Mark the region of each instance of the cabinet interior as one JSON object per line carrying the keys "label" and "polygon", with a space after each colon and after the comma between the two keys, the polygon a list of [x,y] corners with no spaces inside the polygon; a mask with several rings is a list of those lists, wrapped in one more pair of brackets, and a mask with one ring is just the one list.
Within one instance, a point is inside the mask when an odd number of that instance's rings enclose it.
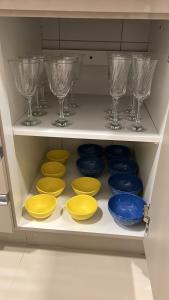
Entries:
{"label": "cabinet interior", "polygon": [[[84,95],[90,94],[96,106],[106,94],[108,99],[106,56],[107,51],[151,52],[153,57],[159,60],[153,83],[151,96],[145,102],[145,108],[154,131],[146,131],[137,137],[125,131],[123,135],[119,132],[114,134],[110,132],[109,137],[103,132],[103,139],[99,137],[99,133],[93,130],[93,139],[100,144],[105,145],[115,143],[126,143],[133,149],[140,167],[140,175],[144,184],[144,197],[148,204],[151,198],[158,160],[163,133],[168,112],[168,82],[169,70],[168,66],[169,34],[169,21],[131,20],[73,19],[23,18],[0,18],[0,85],[1,101],[0,106],[6,149],[6,154],[13,198],[13,206],[15,213],[16,223],[19,227],[22,217],[22,207],[25,199],[31,191],[32,186],[38,173],[39,167],[44,158],[45,153],[49,148],[58,147],[65,147],[74,152],[78,145],[87,141],[87,137],[90,132],[90,127],[85,135],[75,127],[71,134],[64,129],[60,131],[54,128],[48,132],[43,126],[39,129],[35,127],[32,129],[19,127],[20,118],[26,113],[26,103],[15,87],[12,73],[9,64],[9,59],[35,52],[54,53],[60,51],[79,51],[84,53],[84,64],[81,76],[74,92]],[[93,113],[93,124],[98,121],[97,113]],[[84,120],[88,118],[87,112]]]}

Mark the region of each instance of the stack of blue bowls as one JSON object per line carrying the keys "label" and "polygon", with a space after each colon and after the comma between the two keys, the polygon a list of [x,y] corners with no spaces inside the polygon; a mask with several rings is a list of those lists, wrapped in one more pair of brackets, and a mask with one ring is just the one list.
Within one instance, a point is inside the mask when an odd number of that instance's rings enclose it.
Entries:
{"label": "stack of blue bowls", "polygon": [[129,148],[125,146],[121,145],[112,145],[106,147],[104,152],[107,159],[107,163],[109,171],[111,175],[108,181],[108,183],[111,188],[113,194],[115,194],[121,192],[126,192],[138,195],[142,192],[143,188],[142,180],[138,177],[139,169],[137,162],[133,159],[131,157],[131,152]]}
{"label": "stack of blue bowls", "polygon": [[96,144],[83,144],[78,147],[78,153],[80,157],[77,161],[77,167],[79,171],[83,176],[92,177],[99,177],[103,174],[105,167],[105,162],[103,158],[103,148],[100,146]]}
{"label": "stack of blue bowls", "polygon": [[132,157],[130,149],[128,147],[121,145],[112,145],[106,147],[104,151],[107,161],[108,168],[110,175],[108,182],[112,192],[113,196],[109,199],[108,206],[109,211],[115,221],[125,226],[131,226],[137,224],[141,222],[143,218],[144,207],[145,203],[143,199],[139,196],[143,190],[143,184],[139,176],[139,167],[136,161]]}

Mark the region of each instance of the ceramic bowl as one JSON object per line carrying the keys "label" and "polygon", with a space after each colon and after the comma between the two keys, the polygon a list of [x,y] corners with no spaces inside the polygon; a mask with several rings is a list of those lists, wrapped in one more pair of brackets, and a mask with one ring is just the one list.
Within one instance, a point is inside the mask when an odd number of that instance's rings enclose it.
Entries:
{"label": "ceramic bowl", "polygon": [[118,173],[116,173],[109,178],[108,182],[112,190],[113,194],[115,194],[121,192],[126,192],[138,195],[139,194],[143,191],[143,185],[141,179],[140,179],[136,176],[128,174]]}
{"label": "ceramic bowl", "polygon": [[142,222],[144,215],[144,211],[145,201],[140,197],[127,193],[119,193],[109,199],[108,206],[109,211],[113,218],[119,223],[126,226],[130,226],[135,225],[141,222]]}
{"label": "ceramic bowl", "polygon": [[58,150],[51,150],[46,153],[46,157],[48,161],[53,161],[57,162],[64,163],[67,161],[70,156],[70,152],[66,150],[60,149]]}
{"label": "ceramic bowl", "polygon": [[66,202],[66,208],[69,213],[73,219],[81,221],[81,220],[85,220],[90,218],[94,215],[97,210],[98,207],[97,202],[92,196],[86,195],[79,195],[71,198]]}
{"label": "ceramic bowl", "polygon": [[102,174],[104,170],[105,166],[105,164],[103,160],[99,158],[81,158],[77,160],[77,166],[80,173],[86,177],[100,177]]}
{"label": "ceramic bowl", "polygon": [[63,177],[65,173],[66,168],[65,167],[62,163],[58,162],[47,162],[43,164],[42,164],[41,168],[41,172],[44,176],[49,177]]}
{"label": "ceramic bowl", "polygon": [[25,208],[29,215],[30,215],[34,218],[39,219],[43,219],[48,217],[53,213],[55,209],[57,204],[57,200],[53,195],[45,194],[41,194],[30,197],[26,200],[25,204]]}
{"label": "ceramic bowl", "polygon": [[101,146],[96,144],[83,144],[78,147],[78,153],[80,157],[87,158],[94,158],[101,157],[103,153],[103,150]]}
{"label": "ceramic bowl", "polygon": [[124,158],[129,158],[131,155],[130,149],[126,146],[120,145],[110,145],[106,147],[105,147],[104,151],[105,155],[108,160],[110,159],[119,157]]}
{"label": "ceramic bowl", "polygon": [[108,168],[111,174],[113,175],[113,174],[118,172],[119,173],[131,174],[136,175],[138,174],[139,170],[138,164],[133,160],[124,158],[115,158],[108,161]]}
{"label": "ceramic bowl", "polygon": [[96,195],[99,191],[101,187],[101,184],[99,180],[95,178],[89,177],[80,177],[73,180],[71,185],[74,192],[79,195],[80,194],[84,194],[92,196]]}
{"label": "ceramic bowl", "polygon": [[36,188],[39,193],[50,194],[56,197],[60,195],[64,191],[65,187],[65,183],[62,179],[58,178],[50,177],[44,177],[40,179],[39,179],[36,184]]}

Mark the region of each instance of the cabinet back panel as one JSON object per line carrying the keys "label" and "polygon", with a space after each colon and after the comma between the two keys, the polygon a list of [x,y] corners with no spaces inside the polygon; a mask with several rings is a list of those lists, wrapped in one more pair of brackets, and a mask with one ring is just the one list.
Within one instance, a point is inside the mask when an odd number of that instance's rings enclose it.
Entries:
{"label": "cabinet back panel", "polygon": [[41,23],[42,37],[42,48],[47,49],[73,49],[116,50],[125,49],[123,50],[143,51],[147,51],[150,27],[150,20],[116,20],[94,19],[43,19]]}

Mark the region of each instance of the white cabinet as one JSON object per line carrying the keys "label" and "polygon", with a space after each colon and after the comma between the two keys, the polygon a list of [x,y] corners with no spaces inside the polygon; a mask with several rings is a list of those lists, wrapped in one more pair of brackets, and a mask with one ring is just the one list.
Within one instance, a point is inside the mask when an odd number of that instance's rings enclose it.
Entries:
{"label": "white cabinet", "polygon": [[[0,18],[0,109],[6,149],[9,175],[12,193],[12,201],[13,213],[17,228],[29,230],[44,231],[51,233],[77,233],[85,236],[115,238],[133,240],[142,240],[146,238],[146,252],[153,284],[155,288],[155,300],[166,300],[166,296],[157,296],[157,289],[161,287],[154,272],[161,263],[162,257],[160,252],[162,248],[164,255],[168,260],[167,211],[168,207],[167,194],[167,184],[168,162],[167,157],[169,128],[168,130],[169,86],[169,66],[168,62],[169,48],[169,21],[150,21],[137,20],[133,21],[125,20],[94,20],[81,20],[25,18]],[[99,199],[100,211],[92,223],[79,224],[72,220],[64,210],[64,202],[71,192],[68,187],[64,196],[60,197],[59,209],[53,216],[42,222],[38,222],[29,218],[23,209],[24,201],[33,190],[35,182],[39,175],[39,168],[44,158],[45,152],[49,149],[55,147],[64,147],[70,149],[73,157],[67,167],[67,173],[66,182],[70,184],[71,179],[78,175],[75,165],[75,150],[79,144],[89,140],[94,140],[103,145],[114,143],[125,143],[133,149],[140,167],[140,174],[144,184],[144,197],[147,203],[151,204],[150,217],[150,230],[145,234],[144,226],[140,225],[129,229],[123,228],[114,223],[107,210],[107,201],[109,194],[107,188],[103,189]],[[51,124],[56,116],[56,100],[50,96],[50,108],[47,116],[42,117],[42,124],[32,127],[24,127],[21,122],[26,110],[26,103],[16,90],[8,60],[20,55],[24,55],[30,51],[35,51],[42,49],[46,53],[61,51],[60,47],[70,51],[79,49],[84,55],[84,65],[81,79],[76,89],[80,104],[77,115],[72,118],[73,125],[63,129],[54,128]],[[159,61],[153,84],[152,96],[147,100],[143,109],[143,121],[147,130],[142,133],[135,133],[128,130],[129,123],[123,121],[123,129],[117,133],[105,128],[104,110],[108,106],[110,101],[107,90],[106,63],[106,51],[121,50],[136,51],[150,51]],[[105,188],[107,180],[106,175],[102,182]],[[127,100],[121,100],[123,109]],[[94,25],[89,35],[90,28],[89,23]],[[157,3],[156,10],[160,12]]]}

